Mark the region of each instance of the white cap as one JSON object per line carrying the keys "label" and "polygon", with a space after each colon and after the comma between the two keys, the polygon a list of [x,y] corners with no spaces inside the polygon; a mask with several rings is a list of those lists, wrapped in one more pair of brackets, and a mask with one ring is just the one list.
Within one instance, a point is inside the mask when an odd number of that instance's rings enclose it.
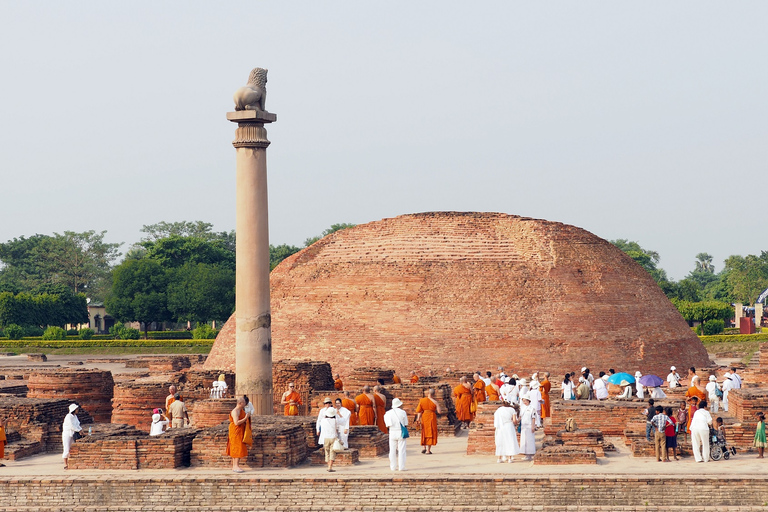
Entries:
{"label": "white cap", "polygon": [[325,414],[326,417],[335,417],[336,415],[336,409],[332,407],[326,409]]}
{"label": "white cap", "polygon": [[609,376],[607,375],[603,375],[602,378],[603,379],[601,380],[608,381]]}
{"label": "white cap", "polygon": [[152,419],[153,422],[159,422],[161,418],[161,415],[159,414],[153,414]]}
{"label": "white cap", "polygon": [[392,408],[398,408],[402,406],[403,404],[403,402],[398,398],[394,398],[392,401]]}
{"label": "white cap", "polygon": [[710,375],[709,380],[709,381],[713,381],[713,382],[717,380],[715,375]]}
{"label": "white cap", "polygon": [[634,376],[637,378],[642,376],[641,372],[640,371],[636,371]]}
{"label": "white cap", "polygon": [[586,371],[587,367],[582,367],[581,369],[581,373],[582,372]]}
{"label": "white cap", "polygon": [[528,393],[523,393],[520,397],[521,400],[526,400],[530,402],[530,397]]}
{"label": "white cap", "polygon": [[518,383],[521,385],[527,385],[528,383],[526,379],[524,378],[522,379],[520,379]]}
{"label": "white cap", "polygon": [[731,373],[729,372],[725,372],[724,377],[725,378],[726,378],[730,379],[731,375]]}
{"label": "white cap", "polygon": [[71,413],[75,411],[78,407],[78,405],[73,403],[69,405],[69,412]]}
{"label": "white cap", "polygon": [[676,367],[675,366],[671,366],[670,369],[671,371],[675,371],[676,369]]}

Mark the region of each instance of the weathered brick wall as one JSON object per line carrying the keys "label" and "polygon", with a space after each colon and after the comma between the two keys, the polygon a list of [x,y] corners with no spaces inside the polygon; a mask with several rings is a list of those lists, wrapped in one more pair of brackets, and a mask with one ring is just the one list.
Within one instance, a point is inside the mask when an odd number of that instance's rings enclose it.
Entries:
{"label": "weathered brick wall", "polygon": [[756,423],[756,412],[762,412],[768,416],[768,388],[742,388],[730,390],[728,395],[729,403],[729,414],[740,421]]}
{"label": "weathered brick wall", "polygon": [[768,479],[764,476],[737,478],[720,475],[705,476],[648,474],[628,476],[577,475],[563,476],[499,474],[490,479],[487,475],[423,476],[308,477],[297,478],[290,476],[265,478],[253,473],[244,475],[208,475],[204,478],[139,475],[106,479],[99,476],[30,477],[0,476],[0,500],[10,511],[69,510],[75,503],[81,510],[157,510],[159,497],[171,496],[188,511],[222,511],[222,503],[230,511],[271,510],[333,510],[333,503],[341,503],[348,509],[381,511],[390,510],[445,510],[480,511],[496,510],[561,512],[567,504],[569,510],[606,512],[620,510],[659,512],[738,509],[745,512],[763,510],[768,498]]}
{"label": "weathered brick wall", "polygon": [[501,401],[486,402],[478,403],[478,407],[475,419],[472,423],[468,433],[467,450],[467,455],[490,455],[495,454],[495,439],[494,414],[501,405]]}
{"label": "weathered brick wall", "polygon": [[[567,418],[574,418],[578,429],[598,429],[606,436],[623,436],[628,424],[643,418],[642,412],[647,406],[647,402],[638,401],[613,401],[577,400],[554,400],[552,404],[552,414],[551,423],[545,425],[545,435],[556,435],[558,431],[564,429]],[[657,405],[674,405],[670,402],[661,402]]]}
{"label": "weathered brick wall", "polygon": [[347,377],[344,383],[345,389],[355,392],[359,392],[366,384],[372,387],[378,383],[379,379],[382,380],[385,385],[394,383],[393,379],[394,371],[390,369],[366,367],[364,368],[355,368]]}
{"label": "weathered brick wall", "polygon": [[148,432],[151,425],[152,409],[157,408],[165,408],[165,400],[168,395],[168,387],[177,380],[163,375],[159,376],[133,380],[119,380],[115,382],[114,389],[113,407],[111,421],[113,423],[131,425]]}
{"label": "weathered brick wall", "polygon": [[202,428],[215,426],[228,421],[228,417],[233,409],[236,407],[236,398],[230,398],[228,399],[210,399],[200,400],[187,405],[190,418],[195,427]]}
{"label": "weathered brick wall", "polygon": [[82,410],[87,411],[96,422],[109,422],[111,418],[114,381],[110,371],[83,369],[66,369],[60,368],[52,370],[39,370],[31,373],[28,383],[28,391],[27,396],[31,398],[48,398],[65,399],[78,404]]}
{"label": "weathered brick wall", "polygon": [[[434,368],[484,369],[499,366],[529,374],[545,363],[554,376],[585,365],[591,367],[637,368],[645,373],[667,374],[672,353],[677,367],[704,367],[710,363],[704,347],[647,272],[616,247],[586,231],[566,224],[500,214],[443,212],[406,215],[341,230],[283,261],[271,274],[273,352],[276,359],[307,357],[329,361],[335,370],[346,375],[358,368],[367,366],[393,368],[404,378],[412,368],[422,373]],[[234,368],[234,315],[219,335],[206,363],[221,368]]]}

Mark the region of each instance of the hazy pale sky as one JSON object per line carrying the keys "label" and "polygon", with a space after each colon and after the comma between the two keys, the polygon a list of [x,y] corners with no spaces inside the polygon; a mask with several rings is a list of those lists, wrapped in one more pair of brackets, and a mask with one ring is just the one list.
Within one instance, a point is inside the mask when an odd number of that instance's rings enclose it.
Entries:
{"label": "hazy pale sky", "polygon": [[726,256],[756,254],[768,247],[762,204],[767,197],[768,127],[768,2],[402,2],[22,2],[0,1],[0,240],[64,231],[107,230],[109,242],[138,242],[142,225],[162,221],[205,220],[219,230],[235,229],[233,128],[224,115],[233,108],[232,95],[256,66],[269,68],[267,109],[279,117],[269,128],[268,162],[271,242],[297,245],[336,222],[363,223],[403,214],[439,210],[502,212],[574,224],[607,239],[627,238],[661,254],[661,266],[676,280],[692,269],[697,252],[711,252],[718,272]]}

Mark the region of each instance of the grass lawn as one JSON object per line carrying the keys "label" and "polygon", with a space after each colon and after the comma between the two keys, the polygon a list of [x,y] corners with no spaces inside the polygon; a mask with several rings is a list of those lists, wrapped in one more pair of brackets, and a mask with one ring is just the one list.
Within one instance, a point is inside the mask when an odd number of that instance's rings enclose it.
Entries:
{"label": "grass lawn", "polygon": [[711,357],[741,357],[744,364],[748,364],[754,354],[758,349],[761,343],[760,341],[717,342],[703,341],[703,345]]}
{"label": "grass lawn", "polygon": [[78,348],[51,348],[35,346],[31,346],[15,347],[6,349],[0,346],[0,352],[17,354],[36,353],[43,353],[47,355],[132,355],[155,354],[207,354],[210,350],[211,346],[181,347],[168,346],[148,347],[135,346],[121,347],[115,347],[105,346],[103,347],[93,346]]}

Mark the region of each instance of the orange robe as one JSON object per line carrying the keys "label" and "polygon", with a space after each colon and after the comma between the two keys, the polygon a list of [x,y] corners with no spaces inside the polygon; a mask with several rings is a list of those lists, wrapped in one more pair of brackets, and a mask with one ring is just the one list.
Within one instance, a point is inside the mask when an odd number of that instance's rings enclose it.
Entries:
{"label": "orange robe", "polygon": [[388,429],[385,424],[384,419],[384,415],[386,411],[386,402],[374,393],[374,397],[376,405],[377,415],[376,420],[376,424],[383,433],[388,433]]}
{"label": "orange robe", "polygon": [[[229,419],[229,433],[226,448],[226,454],[234,458],[240,458],[247,457],[248,453],[248,446],[243,441],[246,430],[246,421],[240,425],[236,425],[230,412]],[[238,420],[242,419],[246,416],[245,412],[241,410]]]}
{"label": "orange robe", "polygon": [[700,400],[706,400],[707,398],[704,392],[703,392],[698,388],[696,386],[692,386],[688,388],[688,389],[685,396],[688,398],[695,396]]}
{"label": "orange robe", "polygon": [[432,446],[437,444],[438,435],[436,409],[436,404],[427,397],[421,399],[416,409],[416,413],[422,413],[421,418],[421,446]]}
{"label": "orange robe", "polygon": [[697,409],[697,407],[691,404],[688,409],[688,416],[686,428],[686,432],[690,435],[690,426],[693,416],[695,413]]}
{"label": "orange robe", "polygon": [[0,427],[0,459],[4,459],[4,448],[7,440],[6,436],[5,429],[4,427]]}
{"label": "orange robe", "polygon": [[359,407],[359,415],[358,417],[360,425],[376,425],[373,407],[373,404],[366,394],[361,394],[356,397],[355,401]]}
{"label": "orange robe", "polygon": [[342,391],[343,389],[343,383],[341,379],[336,379],[334,382],[334,389],[337,391]]}
{"label": "orange robe", "polygon": [[[299,416],[298,406],[291,406],[290,403],[284,405],[284,416]],[[285,400],[289,402],[292,400],[298,405],[302,405],[301,395],[296,391],[292,391],[286,398]]]}
{"label": "orange robe", "polygon": [[410,383],[413,384],[414,384],[418,383],[419,379],[420,378],[416,375],[413,375],[410,379]]}
{"label": "orange robe", "polygon": [[395,374],[393,374],[393,380],[394,384],[401,384],[401,380],[399,376]]}
{"label": "orange robe", "polygon": [[490,384],[485,387],[485,389],[487,396],[488,401],[499,401],[500,399],[498,390],[495,389],[492,384]]}
{"label": "orange robe", "polygon": [[486,401],[486,397],[485,388],[484,382],[482,380],[478,380],[473,384],[474,392],[474,397],[476,402],[479,403]]}
{"label": "orange robe", "polygon": [[458,420],[466,422],[473,419],[470,409],[471,399],[471,391],[461,384],[459,384],[454,390],[456,415]]}
{"label": "orange robe", "polygon": [[343,407],[349,410],[351,414],[350,419],[350,425],[358,425],[358,416],[356,412],[356,404],[353,400],[346,398],[342,398],[342,407]]}
{"label": "orange robe", "polygon": [[541,415],[542,419],[547,417],[551,417],[551,413],[550,398],[549,394],[551,389],[551,383],[546,379],[540,383],[541,393],[543,401]]}

